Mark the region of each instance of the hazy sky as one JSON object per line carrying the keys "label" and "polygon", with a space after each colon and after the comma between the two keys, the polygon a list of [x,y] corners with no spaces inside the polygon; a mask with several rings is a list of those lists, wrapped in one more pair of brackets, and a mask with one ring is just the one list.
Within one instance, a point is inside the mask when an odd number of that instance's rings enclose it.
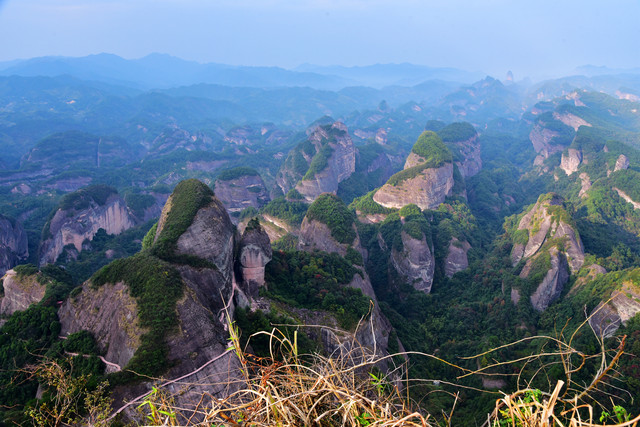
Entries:
{"label": "hazy sky", "polygon": [[166,53],[190,60],[245,65],[275,65],[291,68],[303,63],[353,65],[408,62],[433,66],[449,66],[485,72],[501,77],[509,68],[519,77],[526,75],[554,74],[585,64],[604,65],[620,68],[640,67],[640,0],[280,0],[0,0],[0,61],[48,55],[80,56],[107,51],[128,58],[138,58],[153,52]]}

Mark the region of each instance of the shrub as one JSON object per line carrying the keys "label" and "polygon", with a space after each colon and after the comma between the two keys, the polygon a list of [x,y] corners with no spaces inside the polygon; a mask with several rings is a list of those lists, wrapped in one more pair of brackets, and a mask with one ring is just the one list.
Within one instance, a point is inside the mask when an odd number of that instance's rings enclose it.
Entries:
{"label": "shrub", "polygon": [[319,196],[311,205],[308,210],[306,215],[309,220],[316,220],[327,225],[331,232],[332,237],[340,243],[347,244],[351,244],[356,237],[356,233],[353,228],[354,220],[354,215],[338,197],[332,194],[326,193]]}

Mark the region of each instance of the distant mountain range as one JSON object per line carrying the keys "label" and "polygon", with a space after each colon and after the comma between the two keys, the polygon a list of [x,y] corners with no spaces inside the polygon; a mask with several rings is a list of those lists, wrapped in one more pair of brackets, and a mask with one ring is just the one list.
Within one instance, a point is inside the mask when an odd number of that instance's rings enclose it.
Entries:
{"label": "distant mountain range", "polygon": [[367,86],[379,88],[392,85],[411,86],[431,80],[444,80],[459,83],[470,83],[485,76],[481,73],[474,73],[452,68],[435,68],[410,64],[382,64],[360,67],[353,67],[304,65],[292,70],[276,67],[235,66],[213,63],[202,64],[197,62],[184,60],[165,54],[151,54],[139,59],[128,60],[112,54],[103,53],[84,57],[56,57],[52,56],[12,61],[0,63],[0,75],[41,76],[51,76],[68,75],[86,80],[91,80],[143,89],[162,89],[204,83],[238,87],[311,87],[317,89],[337,90],[351,86]]}

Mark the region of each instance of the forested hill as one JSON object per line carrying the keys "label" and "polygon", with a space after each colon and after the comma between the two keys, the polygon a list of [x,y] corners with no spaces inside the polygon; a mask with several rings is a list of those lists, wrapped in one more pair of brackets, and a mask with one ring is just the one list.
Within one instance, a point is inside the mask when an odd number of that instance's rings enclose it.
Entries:
{"label": "forested hill", "polygon": [[[95,60],[120,61],[112,57],[55,63],[74,76],[37,76],[37,60],[7,67],[0,78],[0,264],[4,274],[0,298],[0,377],[0,416],[3,423],[50,422],[56,410],[64,423],[73,424],[115,411],[148,390],[137,404],[150,422],[160,424],[163,414],[179,425],[209,420],[213,423],[239,422],[268,413],[285,424],[286,413],[321,415],[316,407],[298,410],[239,404],[234,389],[257,395],[277,390],[279,404],[292,403],[322,378],[341,378],[323,389],[357,391],[370,406],[343,414],[339,391],[322,401],[327,419],[369,423],[401,419],[412,412],[452,425],[482,425],[500,397],[514,396],[489,418],[507,425],[515,404],[520,415],[554,402],[548,410],[567,424],[593,410],[593,423],[621,423],[640,414],[640,377],[636,361],[640,346],[640,82],[635,76],[569,77],[535,84],[490,78],[435,80],[436,71],[410,67],[395,71],[413,78],[410,86],[349,86],[362,72],[375,80],[378,70],[308,68],[297,72],[234,69],[228,76],[272,80],[245,85],[239,80],[173,84],[177,71],[194,64],[175,63],[147,83],[157,89],[131,84],[139,70],[166,57],[131,63],[121,82],[95,72]],[[122,411],[120,422],[146,423],[131,405]],[[156,386],[155,377],[170,381],[188,377],[183,389]],[[232,410],[204,409],[216,404],[213,395],[228,397]],[[72,392],[74,403],[62,410],[59,397]],[[315,88],[298,86],[299,79],[318,82]],[[74,381],[74,390],[61,388],[61,379]],[[333,375],[307,376],[331,368]]]}

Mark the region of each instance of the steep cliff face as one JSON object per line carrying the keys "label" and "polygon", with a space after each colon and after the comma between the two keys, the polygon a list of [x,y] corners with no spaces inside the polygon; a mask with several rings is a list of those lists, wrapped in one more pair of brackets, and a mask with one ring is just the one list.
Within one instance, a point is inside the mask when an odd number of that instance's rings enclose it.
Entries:
{"label": "steep cliff face", "polygon": [[330,125],[323,125],[316,128],[310,135],[307,141],[300,144],[291,151],[285,163],[276,176],[276,181],[285,194],[293,187],[310,203],[322,193],[337,193],[339,183],[349,178],[355,170],[356,156],[356,150],[345,125],[340,122],[336,122]]}
{"label": "steep cliff face", "polygon": [[577,172],[583,158],[581,150],[578,150],[573,148],[569,148],[566,153],[562,153],[560,168],[565,171],[566,175],[571,175],[572,173]]}
{"label": "steep cliff face", "polygon": [[[165,349],[157,363],[167,360],[165,378],[176,378],[187,374],[189,385],[177,398],[177,404],[194,405],[189,393],[207,390],[203,383],[226,383],[236,374],[237,360],[227,350],[227,315],[233,316],[234,246],[236,231],[223,205],[205,185],[195,180],[188,180],[180,183],[169,198],[162,213],[153,242],[149,248],[133,257],[116,261],[97,273],[90,281],[84,284],[80,293],[70,298],[59,311],[64,334],[88,329],[96,338],[101,348],[107,352],[105,359],[123,368],[132,363],[140,363],[138,351],[143,351],[145,355],[157,348]],[[207,389],[214,394],[225,389],[225,384]],[[205,364],[212,359],[220,357],[219,364]],[[123,390],[125,397],[134,390]]]}
{"label": "steep cliff face", "polygon": [[433,252],[433,247],[430,247],[425,237],[421,239],[417,239],[402,231],[401,236],[403,247],[402,252],[392,248],[391,257],[391,262],[393,266],[400,275],[417,290],[427,293],[429,293],[432,286],[435,267],[435,262]]}
{"label": "steep cliff face", "polygon": [[450,242],[444,264],[445,275],[448,277],[452,277],[457,272],[465,270],[469,264],[467,254],[471,247],[469,243],[465,241],[461,241],[454,237],[453,237]]}
{"label": "steep cliff face", "polygon": [[46,286],[39,283],[36,274],[20,276],[13,270],[8,270],[3,278],[4,295],[0,300],[0,316],[9,316],[17,311],[25,311],[30,305],[41,301],[45,294],[46,290]]}
{"label": "steep cliff face", "polygon": [[518,241],[514,243],[511,255],[513,265],[517,264],[522,258],[530,258],[538,253],[544,244],[555,239],[562,241],[568,264],[572,273],[576,273],[584,262],[584,251],[582,243],[569,215],[563,207],[564,203],[561,197],[552,193],[540,197],[537,202],[521,219],[516,230],[525,231],[521,234],[525,236],[526,243]]}
{"label": "steep cliff face", "polygon": [[[549,249],[550,263],[550,267],[546,274],[530,298],[531,303],[534,309],[538,311],[543,311],[554,301],[560,296],[569,278],[568,268],[566,259],[563,253],[559,252],[556,247]],[[522,279],[528,277],[532,265],[534,260],[530,259],[521,274]]]}
{"label": "steep cliff face", "polygon": [[41,243],[38,260],[40,266],[50,263],[54,263],[66,245],[72,245],[79,253],[82,249],[82,245],[85,240],[91,240],[100,228],[104,229],[108,234],[118,234],[134,226],[135,222],[122,198],[113,190],[103,187],[87,187],[87,188],[71,194],[69,198],[63,199],[60,207],[45,228],[44,232],[45,238]]}
{"label": "steep cliff face", "polygon": [[514,243],[511,254],[511,258],[514,266],[522,259],[526,259],[526,263],[520,274],[521,278],[527,279],[532,275],[534,270],[546,269],[545,275],[537,285],[536,289],[530,297],[531,302],[534,308],[539,311],[545,310],[549,304],[559,297],[571,273],[575,274],[582,266],[584,262],[584,251],[582,243],[571,218],[564,207],[564,201],[556,194],[550,193],[540,197],[535,205],[521,218],[514,235]]}
{"label": "steep cliff face", "polygon": [[462,176],[465,178],[473,176],[480,172],[482,166],[480,142],[476,130],[471,124],[464,122],[450,124],[439,131],[438,134],[452,152],[454,156],[454,162],[458,168]]}
{"label": "steep cliff face", "polygon": [[405,164],[404,170],[392,176],[385,185],[374,194],[373,199],[376,203],[389,208],[401,208],[409,204],[415,204],[422,209],[433,209],[443,202],[447,196],[451,195],[454,184],[452,155],[438,135],[430,131],[426,131],[420,137],[414,146]]}
{"label": "steep cliff face", "polygon": [[215,193],[217,198],[222,202],[229,212],[239,212],[248,207],[253,207],[258,209],[270,201],[269,194],[262,179],[256,170],[248,168],[237,168],[221,173],[215,183]]}
{"label": "steep cliff face", "polygon": [[258,289],[266,284],[264,277],[266,264],[272,259],[272,252],[269,235],[261,226],[257,219],[254,219],[249,222],[242,235],[239,246],[238,260],[240,265],[241,281],[241,290],[247,295],[252,298],[258,297]]}
{"label": "steep cliff face", "polygon": [[624,282],[619,289],[613,291],[610,297],[607,301],[603,301],[592,311],[589,323],[597,334],[601,336],[608,337],[612,336],[616,332],[618,328],[640,312],[640,291],[638,287],[629,282]]}
{"label": "steep cliff face", "polygon": [[25,230],[20,223],[0,215],[0,275],[4,274],[7,270],[13,268],[14,266],[27,259],[29,255],[27,237]]}

